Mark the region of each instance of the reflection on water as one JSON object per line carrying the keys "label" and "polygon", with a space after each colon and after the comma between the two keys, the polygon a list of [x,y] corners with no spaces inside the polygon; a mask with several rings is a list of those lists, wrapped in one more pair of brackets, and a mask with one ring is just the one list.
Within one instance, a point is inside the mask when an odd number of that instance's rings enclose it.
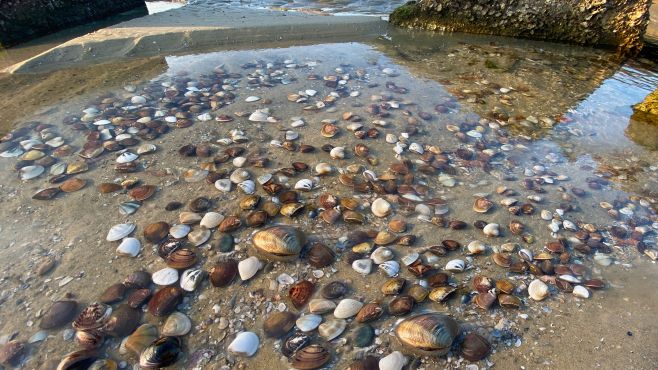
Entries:
{"label": "reflection on water", "polygon": [[224,4],[228,5],[252,7],[298,10],[317,10],[330,13],[339,14],[351,14],[388,15],[397,7],[405,3],[407,1],[396,0],[392,1],[376,0],[273,0],[187,0],[191,4],[205,6],[215,6]]}

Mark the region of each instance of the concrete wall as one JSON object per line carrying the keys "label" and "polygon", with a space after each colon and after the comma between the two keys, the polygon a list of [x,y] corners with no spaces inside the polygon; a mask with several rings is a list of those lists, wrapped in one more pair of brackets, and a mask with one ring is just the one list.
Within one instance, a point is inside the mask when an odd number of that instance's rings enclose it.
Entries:
{"label": "concrete wall", "polygon": [[146,15],[147,11],[144,0],[0,0],[0,46],[10,46],[69,27],[86,23],[131,10],[140,15]]}

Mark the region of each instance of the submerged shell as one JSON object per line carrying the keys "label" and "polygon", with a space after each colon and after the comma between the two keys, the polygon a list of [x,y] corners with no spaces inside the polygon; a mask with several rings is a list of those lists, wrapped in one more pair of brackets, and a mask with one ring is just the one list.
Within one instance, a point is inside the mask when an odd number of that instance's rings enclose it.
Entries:
{"label": "submerged shell", "polygon": [[169,336],[184,336],[191,330],[192,326],[192,322],[188,316],[180,312],[174,312],[168,316],[162,328],[162,335]]}
{"label": "submerged shell", "polygon": [[292,365],[295,369],[302,370],[308,370],[319,369],[329,362],[331,355],[325,348],[320,345],[314,344],[298,350],[294,355],[292,359]]}
{"label": "submerged shell", "polygon": [[343,333],[347,326],[347,321],[343,319],[337,318],[333,318],[319,325],[318,330],[319,335],[328,341],[335,339]]}
{"label": "submerged shell", "polygon": [[538,279],[535,279],[529,284],[528,289],[528,293],[531,298],[536,301],[540,301],[548,297],[549,293],[548,287],[545,283]]}
{"label": "submerged shell", "polygon": [[255,333],[246,331],[238,333],[234,340],[230,343],[227,349],[231,353],[238,356],[243,356],[250,357],[254,355],[258,349],[259,343],[259,338]]}
{"label": "submerged shell", "polygon": [[126,223],[124,224],[118,224],[112,227],[109,231],[106,237],[106,241],[116,241],[121,239],[129,235],[135,228],[135,224]]}
{"label": "submerged shell", "polygon": [[281,337],[290,331],[294,327],[297,316],[291,312],[287,311],[281,312],[275,312],[271,314],[267,317],[263,323],[263,330],[266,336],[273,338],[277,338]]}
{"label": "submerged shell", "polygon": [[334,311],[334,317],[341,319],[345,319],[356,315],[360,311],[363,306],[363,303],[353,299],[344,299],[339,302]]}
{"label": "submerged shell", "polygon": [[72,321],[75,316],[78,305],[76,301],[70,300],[61,300],[53,303],[43,316],[39,325],[40,328],[45,330],[57,328],[67,324]]}
{"label": "submerged shell", "polygon": [[452,343],[459,333],[460,329],[459,324],[449,316],[437,313],[424,313],[404,320],[395,328],[395,334],[402,344],[426,354],[441,355],[446,353],[450,350]]}
{"label": "submerged shell", "polygon": [[143,351],[146,348],[154,341],[158,338],[158,330],[156,326],[151,324],[143,324],[136,329],[132,334],[128,336],[125,342],[125,347],[136,355],[140,355]]}
{"label": "submerged shell", "polygon": [[149,345],[141,354],[139,360],[139,366],[146,369],[157,369],[169,366],[175,363],[177,360],[181,350],[181,341],[176,337],[161,337]]}
{"label": "submerged shell", "polygon": [[77,330],[86,330],[98,328],[105,324],[112,312],[112,307],[108,305],[98,302],[94,302],[88,306],[81,312],[73,323],[73,328]]}
{"label": "submerged shell", "polygon": [[238,263],[238,271],[240,278],[244,281],[248,280],[254,276],[262,266],[262,264],[256,256],[252,256]]}
{"label": "submerged shell", "polygon": [[123,240],[117,248],[116,253],[121,256],[135,257],[140,253],[141,249],[141,245],[138,239],[134,238],[124,238]]}
{"label": "submerged shell", "polygon": [[297,256],[300,252],[305,242],[305,235],[299,229],[289,226],[278,225],[264,229],[253,235],[252,242],[256,249],[264,255],[273,259],[284,259]]}

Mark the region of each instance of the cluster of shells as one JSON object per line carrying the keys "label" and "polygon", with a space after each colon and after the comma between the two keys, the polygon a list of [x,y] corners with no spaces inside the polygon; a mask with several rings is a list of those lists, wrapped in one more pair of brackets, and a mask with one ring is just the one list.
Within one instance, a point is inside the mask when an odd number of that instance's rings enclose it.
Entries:
{"label": "cluster of shells", "polygon": [[[219,125],[227,135],[211,143],[190,143],[178,149],[179,156],[196,164],[180,173],[182,182],[206,183],[207,193],[184,202],[169,202],[164,208],[179,215],[161,221],[117,223],[105,237],[121,258],[154,257],[163,268],[148,272],[139,267],[121,283],[113,284],[80,312],[76,300],[56,301],[41,319],[41,329],[52,330],[72,323],[80,349],[63,358],[58,369],[117,368],[112,360],[99,359],[106,338],[118,338],[123,355],[137,357],[142,368],[162,368],[176,363],[183,348],[181,339],[192,330],[191,318],[177,310],[185,296],[197,296],[202,289],[230,289],[249,282],[270,266],[285,271],[301,260],[321,273],[288,282],[286,305],[267,314],[261,326],[236,333],[223,349],[236,356],[251,357],[259,351],[263,337],[273,338],[294,369],[317,369],[336,362],[335,347],[348,329],[354,330],[353,346],[373,350],[350,365],[352,369],[400,369],[410,363],[410,356],[442,356],[453,351],[469,361],[479,361],[491,353],[492,343],[484,336],[462,327],[457,318],[430,310],[435,305],[449,308],[457,301],[484,310],[518,310],[563,293],[583,299],[608,285],[591,271],[592,262],[604,267],[615,261],[615,246],[632,246],[655,261],[658,252],[647,240],[658,227],[658,219],[651,209],[650,199],[637,197],[601,204],[612,220],[611,225],[596,225],[579,220],[578,200],[612,185],[601,176],[587,179],[588,191],[568,184],[570,179],[539,164],[524,171],[520,180],[511,174],[501,176],[508,186],[500,185],[490,194],[475,194],[469,216],[494,219],[505,211],[514,218],[506,226],[492,221],[464,222],[454,212],[444,192],[460,185],[459,176],[469,171],[506,172],[501,164],[521,147],[495,121],[463,122],[444,126],[455,144],[451,149],[434,144],[426,126],[458,108],[450,98],[436,104],[431,114],[403,97],[410,91],[392,81],[398,73],[392,69],[340,67],[323,77],[312,72],[317,63],[284,62],[243,64],[246,75],[229,72],[222,66],[196,80],[180,76],[146,85],[138,96],[130,86],[127,98],[105,97],[79,115],[66,118],[64,124],[84,135],[85,142],[77,152],[59,136],[53,126],[37,123],[25,125],[3,138],[2,157],[18,157],[15,167],[23,181],[34,181],[49,171],[49,185],[32,196],[36,200],[57,200],[60,194],[85,189],[86,180],[77,177],[103,155],[116,154],[114,172],[134,176],[144,169],[139,159],[158,152],[152,141],[173,130],[202,125]],[[140,205],[166,190],[131,176],[98,185],[99,193],[126,193],[118,208],[123,216],[137,215]],[[287,93],[287,103],[298,107],[304,116],[292,117],[289,129],[268,105],[268,99],[238,94],[244,82],[249,89],[286,88],[302,71],[313,88]],[[346,268],[364,276],[380,274],[382,300],[363,301],[359,285],[323,277]],[[374,327],[391,317],[403,318],[392,331],[399,347],[382,357],[373,349]],[[249,129],[241,129],[236,122],[277,127],[281,134],[264,145],[252,142]],[[384,93],[370,96],[370,104],[339,113],[339,102],[361,96],[360,86],[383,89]],[[547,223],[552,239],[538,241],[526,225],[538,216]],[[312,227],[345,229],[347,234],[334,244]],[[415,224],[432,229],[433,235],[454,235],[453,239],[423,238],[413,233]],[[250,112],[227,113],[238,98],[260,107]],[[271,156],[282,152],[295,159],[274,169]],[[141,323],[143,313],[165,320],[161,327]],[[242,235],[249,249],[234,250],[235,235]],[[457,240],[464,228],[482,237]],[[551,210],[547,194],[557,194],[561,203]],[[220,256],[212,262],[205,259],[205,250],[217,250]],[[371,71],[386,80],[382,87],[369,80]],[[333,119],[314,120],[317,113],[334,115]],[[491,261],[497,267],[481,271]],[[224,206],[227,200],[237,207]]]}

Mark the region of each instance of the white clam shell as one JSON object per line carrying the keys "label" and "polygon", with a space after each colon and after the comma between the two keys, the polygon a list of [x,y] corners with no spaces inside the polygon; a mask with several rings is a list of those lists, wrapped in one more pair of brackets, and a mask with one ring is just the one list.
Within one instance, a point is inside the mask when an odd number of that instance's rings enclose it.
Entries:
{"label": "white clam shell", "polygon": [[269,173],[268,173],[258,176],[257,181],[260,185],[263,185],[269,182],[273,177],[273,175]]}
{"label": "white clam shell", "polygon": [[145,104],[146,102],[146,98],[142,96],[138,95],[131,97],[131,103],[134,104],[138,105],[141,104]]}
{"label": "white clam shell", "polygon": [[580,298],[588,298],[590,297],[590,293],[588,289],[585,287],[581,285],[575,285],[573,289],[573,295]]}
{"label": "white clam shell", "polygon": [[169,234],[174,237],[174,238],[179,239],[186,237],[190,232],[191,228],[189,225],[183,224],[176,224],[171,227],[169,231]]}
{"label": "white clam shell", "polygon": [[574,276],[566,274],[564,274],[559,276],[559,279],[567,282],[576,284],[581,283],[581,280]]}
{"label": "white clam shell", "polygon": [[30,180],[39,176],[45,171],[45,167],[38,165],[33,165],[29,166],[26,166],[20,169],[20,176],[21,180]]}
{"label": "white clam shell", "polygon": [[371,272],[372,268],[373,261],[369,258],[365,258],[367,259],[360,259],[353,261],[352,266],[353,269],[358,273],[365,275],[369,274]]}
{"label": "white clam shell", "polygon": [[195,246],[199,246],[203,244],[208,241],[211,235],[212,234],[210,230],[204,228],[200,228],[200,229],[190,232],[187,236],[188,240]]}
{"label": "white clam shell", "polygon": [[394,255],[393,251],[389,248],[385,247],[381,246],[383,247],[379,247],[372,252],[370,257],[374,263],[379,265],[380,264],[390,260],[393,259]]}
{"label": "white clam shell", "polygon": [[135,228],[135,225],[130,223],[126,223],[122,224],[118,224],[113,226],[109,231],[106,237],[106,241],[116,241],[122,239],[132,233]]}
{"label": "white clam shell", "polygon": [[137,150],[137,154],[146,154],[155,152],[157,150],[157,146],[153,144],[145,143],[147,144],[142,144]]}
{"label": "white clam shell", "polygon": [[203,279],[205,275],[203,270],[199,269],[188,269],[183,272],[180,278],[180,286],[183,290],[191,292],[194,291]]}
{"label": "white clam shell", "polygon": [[483,228],[483,232],[486,236],[491,237],[495,237],[499,235],[499,224],[493,223],[489,223]]}
{"label": "white clam shell", "polygon": [[291,141],[295,140],[299,138],[299,134],[298,133],[294,131],[289,130],[285,132],[285,137],[286,141]]}
{"label": "white clam shell", "polygon": [[130,152],[125,152],[120,155],[119,156],[116,160],[117,163],[128,163],[132,162],[138,158],[139,157],[137,154]]}
{"label": "white clam shell", "polygon": [[165,286],[172,285],[178,281],[179,275],[177,270],[169,267],[159,270],[152,274],[152,280],[156,285]]}
{"label": "white clam shell", "polygon": [[330,154],[331,158],[336,159],[343,159],[345,156],[345,148],[343,147],[333,147],[335,148],[331,149]]}
{"label": "white clam shell", "polygon": [[257,96],[248,96],[245,100],[245,102],[255,102],[260,100],[261,98]]}
{"label": "white clam shell", "polygon": [[322,316],[315,314],[310,314],[299,317],[296,321],[296,327],[303,332],[309,332],[315,330],[321,323],[323,319]]}
{"label": "white clam shell", "polygon": [[565,230],[574,231],[574,232],[579,230],[578,226],[576,224],[569,220],[564,220],[563,223],[562,223]]}
{"label": "white clam shell", "polygon": [[238,356],[243,356],[250,357],[254,355],[258,349],[259,343],[259,338],[255,333],[246,331],[238,333],[234,340],[230,343],[227,349],[231,353]]}
{"label": "white clam shell", "polygon": [[336,304],[332,301],[327,299],[317,298],[309,301],[308,306],[310,312],[316,314],[323,314],[332,311],[336,308]]}
{"label": "white clam shell", "polygon": [[232,182],[228,179],[219,179],[214,184],[217,189],[222,192],[227,193],[231,191],[232,186]]}
{"label": "white clam shell", "polygon": [[467,254],[474,255],[481,254],[485,252],[486,252],[487,248],[486,244],[478,240],[475,240],[470,242],[467,246]]}
{"label": "white clam shell", "polygon": [[408,359],[399,351],[395,351],[380,359],[379,364],[379,370],[402,370],[404,366],[408,363]]}
{"label": "white clam shell", "polygon": [[318,328],[318,332],[321,337],[328,341],[332,340],[336,338],[342,334],[347,326],[347,322],[345,320],[336,318],[337,319],[331,319],[326,322],[321,324]]}
{"label": "white clam shell", "polygon": [[229,177],[230,181],[236,184],[240,183],[251,178],[251,174],[247,170],[239,168],[234,171],[233,171]]}
{"label": "white clam shell", "polygon": [[385,138],[386,142],[390,144],[394,144],[398,142],[398,137],[393,134],[389,134],[391,133],[387,134]]}
{"label": "white clam shell", "polygon": [[531,298],[536,301],[541,301],[546,298],[549,294],[549,290],[547,285],[539,279],[535,279],[529,284],[528,289],[528,293]]}
{"label": "white clam shell", "polygon": [[327,163],[323,162],[316,164],[315,170],[318,175],[324,175],[331,174],[333,171],[333,166]]}
{"label": "white clam shell", "polygon": [[199,213],[184,211],[186,212],[181,212],[179,216],[179,221],[183,224],[189,225],[198,222],[202,219],[202,217]]}
{"label": "white clam shell", "polygon": [[187,334],[191,330],[192,326],[192,322],[188,316],[180,312],[174,312],[168,316],[165,322],[162,327],[161,334],[165,336],[183,336]]}
{"label": "white clam shell", "polygon": [[408,150],[414,153],[421,154],[421,156],[424,152],[424,148],[419,144],[414,142],[415,143],[411,143]]}
{"label": "white clam shell", "polygon": [[402,263],[406,266],[410,266],[411,265],[419,259],[420,255],[416,252],[412,252],[412,253],[406,255],[401,258]]}
{"label": "white clam shell", "polygon": [[134,238],[124,238],[116,250],[117,255],[135,257],[140,253],[141,249],[141,245],[138,239]]}
{"label": "white clam shell", "polygon": [[611,265],[613,261],[613,257],[609,255],[604,253],[596,252],[593,257],[594,261],[598,264],[605,267]]}
{"label": "white clam shell", "polygon": [[362,302],[352,299],[344,299],[339,302],[334,310],[334,317],[342,319],[345,319],[356,315],[363,306]]}
{"label": "white clam shell", "polygon": [[518,253],[522,260],[529,262],[532,262],[534,258],[533,252],[531,250],[524,248],[518,252]]}
{"label": "white clam shell", "polygon": [[392,261],[387,261],[378,265],[379,269],[383,271],[387,276],[392,277],[397,276],[399,272],[400,268],[400,264],[396,261],[390,260]]}
{"label": "white clam shell", "polygon": [[296,183],[294,188],[297,190],[307,191],[311,191],[313,189],[314,185],[313,181],[309,179],[301,179]]}
{"label": "white clam shell", "polygon": [[374,215],[378,217],[384,217],[388,216],[391,212],[391,205],[389,202],[382,198],[378,198],[372,203],[371,208],[371,210]]}
{"label": "white clam shell", "polygon": [[258,258],[254,256],[249,257],[243,260],[238,263],[238,271],[241,279],[244,281],[248,280],[254,276],[262,266],[262,264]]}
{"label": "white clam shell", "polygon": [[204,227],[208,229],[211,229],[216,227],[224,220],[225,216],[219,213],[215,212],[207,212],[203,217],[200,222],[200,226]]}
{"label": "white clam shell", "polygon": [[255,185],[254,181],[250,180],[246,180],[239,183],[238,182],[238,187],[243,193],[248,194],[253,194],[255,191]]}
{"label": "white clam shell", "polygon": [[248,119],[253,122],[264,122],[268,121],[268,113],[262,110],[257,110],[251,114]]}
{"label": "white clam shell", "polygon": [[245,164],[247,160],[245,157],[239,156],[234,158],[233,157],[232,163],[234,166],[239,168],[244,167]]}
{"label": "white clam shell", "polygon": [[455,259],[448,262],[445,267],[445,270],[452,272],[463,272],[465,268],[465,263],[463,260],[459,259]]}
{"label": "white clam shell", "polygon": [[7,150],[0,153],[0,157],[6,158],[10,158],[17,157],[23,154],[24,152],[21,148],[17,147],[16,147]]}

